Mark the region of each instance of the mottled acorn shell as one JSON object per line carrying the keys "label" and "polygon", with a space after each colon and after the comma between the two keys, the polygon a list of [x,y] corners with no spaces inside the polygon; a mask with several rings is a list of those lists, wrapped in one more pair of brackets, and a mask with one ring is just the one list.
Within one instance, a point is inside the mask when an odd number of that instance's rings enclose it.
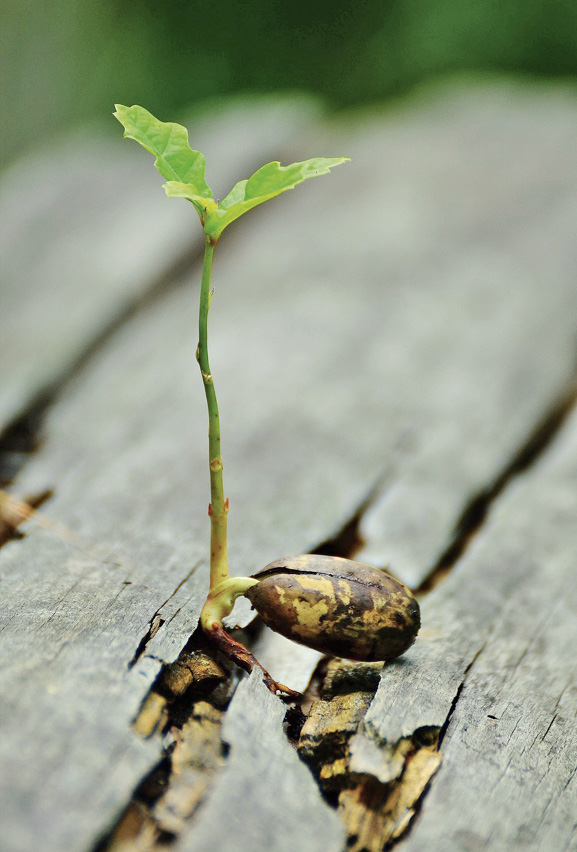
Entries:
{"label": "mottled acorn shell", "polygon": [[365,564],[337,557],[314,555],[303,555],[276,560],[254,575],[259,582],[245,593],[263,620],[270,628],[292,640],[331,655],[362,661],[391,660],[404,653],[413,643],[420,626],[420,611],[418,603],[407,588],[388,573]]}

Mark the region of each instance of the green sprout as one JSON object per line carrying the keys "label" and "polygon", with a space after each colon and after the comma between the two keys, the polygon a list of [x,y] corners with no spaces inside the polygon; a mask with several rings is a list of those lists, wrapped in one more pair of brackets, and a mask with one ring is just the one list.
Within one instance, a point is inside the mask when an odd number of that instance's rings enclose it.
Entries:
{"label": "green sprout", "polygon": [[246,670],[260,669],[271,692],[295,696],[299,694],[276,682],[247,649],[223,628],[223,619],[231,613],[238,597],[246,596],[266,625],[292,640],[331,655],[364,661],[387,661],[402,655],[414,642],[420,626],[420,607],[409,590],[389,573],[349,559],[311,554],[276,560],[249,578],[229,576],[227,545],[228,499],[224,496],[218,403],[208,353],[208,316],[211,300],[211,274],[214,251],[223,230],[242,214],[312,177],[328,173],[332,167],[346,162],[347,158],[315,158],[283,167],[276,161],[259,168],[249,179],[239,181],[221,202],[216,202],[205,180],[205,160],[202,154],[189,148],[187,129],[177,124],[160,122],[142,107],[117,106],[115,115],[125,128],[125,136],[135,140],[155,156],[155,165],[167,182],[164,187],[168,197],[181,197],[190,201],[197,211],[205,236],[205,248],[200,293],[198,359],[207,402],[209,422],[210,518],[210,585],[200,618],[202,628],[220,650]]}
{"label": "green sprout", "polygon": [[[211,300],[211,274],[214,251],[220,237],[227,226],[249,210],[293,188],[307,179],[328,173],[332,167],[346,162],[348,158],[315,158],[285,166],[276,161],[264,165],[249,178],[238,182],[221,202],[215,201],[212,192],[205,179],[205,157],[189,146],[187,129],[178,124],[161,122],[143,107],[116,105],[115,116],[124,127],[124,136],[135,140],[155,157],[155,166],[167,182],[164,186],[167,196],[184,198],[191,202],[199,216],[205,236],[205,244],[199,307],[199,331],[197,355],[207,402],[209,422],[210,515],[210,589],[199,620],[204,631],[230,656],[249,670],[259,663],[245,649],[224,631],[222,621],[233,609],[236,599],[258,583],[255,578],[230,578],[227,549],[227,530],[228,500],[224,495],[219,415],[214,379],[210,366],[208,348],[208,316]],[[272,687],[280,687],[266,674]],[[293,692],[281,686],[282,691]]]}

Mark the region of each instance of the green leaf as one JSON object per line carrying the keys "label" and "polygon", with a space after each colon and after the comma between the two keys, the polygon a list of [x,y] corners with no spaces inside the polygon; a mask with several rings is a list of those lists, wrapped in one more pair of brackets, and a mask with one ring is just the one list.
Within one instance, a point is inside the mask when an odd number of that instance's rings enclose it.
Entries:
{"label": "green leaf", "polygon": [[188,131],[181,124],[161,122],[145,109],[137,105],[130,107],[117,105],[114,115],[125,128],[124,136],[133,139],[155,156],[155,165],[159,172],[167,181],[188,186],[188,194],[183,195],[193,202],[200,216],[203,209],[203,200],[213,198],[212,192],[205,180],[205,159],[202,153],[190,148],[188,140]]}
{"label": "green leaf", "polygon": [[276,161],[267,164],[256,171],[249,179],[239,181],[219,205],[214,201],[212,193],[205,180],[205,158],[201,153],[189,147],[187,129],[178,124],[161,122],[145,109],[137,105],[130,107],[116,105],[115,116],[125,128],[124,136],[135,140],[155,156],[155,166],[167,182],[164,187],[168,197],[181,197],[190,201],[196,208],[207,236],[216,240],[230,223],[249,210],[290,189],[309,178],[328,173],[332,167],[348,161],[348,158],[315,158],[285,166]]}
{"label": "green leaf", "polygon": [[314,158],[282,167],[277,160],[258,169],[249,179],[238,182],[217,208],[208,213],[204,226],[205,233],[210,237],[218,238],[224,229],[233,221],[249,210],[290,189],[309,178],[328,173],[332,167],[347,162],[349,158]]}
{"label": "green leaf", "polygon": [[217,209],[218,206],[212,198],[207,198],[197,195],[196,188],[193,184],[189,184],[173,181],[168,181],[163,187],[168,197],[179,197],[187,199],[193,203],[203,223],[211,212]]}

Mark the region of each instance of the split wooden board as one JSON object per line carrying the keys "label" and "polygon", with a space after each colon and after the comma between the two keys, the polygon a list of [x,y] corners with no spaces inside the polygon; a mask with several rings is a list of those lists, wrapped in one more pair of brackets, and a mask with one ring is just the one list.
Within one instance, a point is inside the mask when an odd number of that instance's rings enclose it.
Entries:
{"label": "split wooden board", "polygon": [[[561,89],[472,87],[425,97],[395,114],[360,116],[315,128],[289,155],[297,160],[311,153],[352,156],[353,163],[278,200],[223,238],[214,264],[215,292],[211,314],[212,363],[222,414],[226,487],[231,500],[230,535],[233,573],[250,573],[280,555],[309,551],[334,536],[367,502],[360,520],[361,557],[391,568],[414,587],[427,578],[458,533],[458,523],[471,501],[501,482],[541,422],[564,400],[569,407],[577,326],[574,223],[577,207],[576,106],[572,94]],[[53,528],[28,525],[25,538],[7,543],[0,557],[3,597],[4,782],[13,852],[30,849],[41,835],[44,850],[88,850],[110,829],[141,779],[161,757],[161,741],[139,739],[130,726],[162,665],[175,659],[195,627],[206,586],[206,432],[202,394],[194,360],[197,267],[162,289],[107,337],[59,394],[45,422],[45,443],[21,471],[14,492],[28,498],[51,488],[45,510]],[[518,796],[520,777],[532,769],[514,757],[554,719],[573,711],[569,659],[538,689],[527,726],[520,720],[507,750],[501,752],[499,721],[511,722],[535,667],[549,662],[572,634],[553,615],[577,536],[568,477],[575,475],[570,423],[546,457],[517,484],[498,496],[488,522],[450,576],[423,604],[423,636],[403,661],[388,668],[351,748],[352,771],[390,784],[407,766],[395,753],[399,740],[422,728],[446,728],[441,749],[448,757],[405,844],[461,843],[480,850],[499,828],[486,817],[469,773],[477,768],[481,785],[498,771],[504,800]],[[223,729],[232,751],[205,806],[207,815],[227,800],[218,829],[224,848],[268,848],[277,826],[296,847],[340,850],[345,832],[281,732],[284,710],[252,681],[236,694]],[[567,799],[553,795],[569,777],[566,764],[545,773],[546,748],[561,748],[560,725],[555,720],[538,748],[532,799],[550,808],[541,825],[518,822],[514,807],[502,842],[529,838],[535,849],[549,836],[570,844]],[[178,840],[181,849],[202,849],[209,841],[202,809]],[[502,674],[529,642],[535,619],[551,640],[531,645],[514,682]],[[256,774],[249,766],[255,720],[264,718],[255,766],[269,766]],[[255,814],[256,802],[266,800],[274,767],[280,772],[277,793]],[[442,790],[468,783],[463,809]],[[20,411],[38,392],[19,379]],[[316,661],[304,653],[299,686],[305,684]],[[462,733],[476,720],[478,743]],[[296,791],[309,803],[307,812],[295,807]],[[78,338],[63,361],[78,360]],[[485,711],[482,726],[475,714],[480,695]],[[542,484],[553,503],[539,503]],[[310,825],[326,845],[310,840]],[[538,586],[522,587],[529,574]]]}

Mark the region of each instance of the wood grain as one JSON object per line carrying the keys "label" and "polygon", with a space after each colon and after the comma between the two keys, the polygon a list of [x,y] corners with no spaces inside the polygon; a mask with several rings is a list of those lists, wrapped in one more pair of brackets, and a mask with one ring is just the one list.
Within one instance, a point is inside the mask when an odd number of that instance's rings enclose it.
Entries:
{"label": "wood grain", "polygon": [[[574,96],[562,90],[481,87],[424,97],[400,112],[320,126],[287,152],[295,160],[311,150],[354,157],[351,166],[285,196],[223,238],[215,264],[215,294],[211,314],[211,358],[222,414],[226,490],[230,498],[231,563],[235,574],[251,573],[277,557],[308,551],[338,533],[372,494],[359,526],[364,544],[358,557],[389,565],[408,584],[421,584],[453,541],[460,517],[476,495],[491,490],[543,418],[570,392],[577,327],[574,222],[577,201],[576,112]],[[20,473],[13,492],[23,498],[53,490],[42,510],[53,525],[26,524],[24,539],[10,541],[0,552],[2,615],[2,780],[12,852],[29,852],[41,837],[44,850],[89,850],[115,823],[138,784],[163,754],[160,736],[142,740],[130,727],[163,664],[175,660],[196,626],[207,584],[207,496],[205,411],[194,357],[197,268],[144,304],[116,329],[58,394],[44,425],[45,442]],[[463,803],[463,817],[434,804],[451,777],[451,754],[465,773],[480,767],[515,798],[521,789],[508,779],[524,777],[529,734],[520,722],[504,760],[482,759],[499,729],[477,724],[471,748],[463,729],[480,694],[489,714],[502,718],[507,700],[518,709],[533,677],[523,666],[518,677],[488,682],[488,670],[527,647],[536,617],[557,650],[570,630],[553,614],[575,549],[574,504],[568,484],[573,462],[565,436],[542,463],[498,498],[488,523],[446,581],[425,600],[422,637],[402,662],[388,666],[359,733],[351,742],[351,770],[385,787],[404,773],[406,753],[397,743],[424,728],[445,729],[443,765],[406,844],[417,843],[420,829],[433,850],[448,825],[454,847],[494,841],[494,821],[477,830],[488,812],[480,794]],[[252,680],[240,690],[223,728],[233,748],[205,805],[208,814],[226,799],[232,804],[215,830],[229,849],[266,849],[276,820],[295,848],[314,849],[309,824],[338,849],[343,834],[282,731],[283,707]],[[544,785],[531,791],[547,809],[540,829],[529,819],[535,849],[549,837],[567,846],[570,786],[565,762],[545,774],[547,748],[561,748],[561,726],[556,720],[535,752]],[[535,737],[554,719],[572,712],[567,663],[551,666],[552,651],[536,642],[526,663],[549,672],[535,713]],[[15,411],[86,350],[76,335],[61,356],[46,356],[39,385],[19,378]],[[177,841],[186,850],[210,837],[201,809]],[[304,655],[294,676],[305,685],[317,659]],[[56,227],[51,249],[64,252],[70,236]],[[68,319],[90,341],[98,334],[70,313]],[[152,240],[158,251],[155,280],[172,262]],[[511,820],[505,838],[517,842],[522,823]],[[291,685],[282,657],[272,676]],[[181,229],[197,226],[183,204]],[[301,784],[312,798],[294,805]],[[250,810],[233,796],[249,796]],[[509,629],[497,630],[501,612]]]}
{"label": "wood grain", "polygon": [[306,852],[339,852],[344,842],[344,829],[337,815],[322,800],[316,783],[294,750],[289,747],[282,728],[286,707],[266,689],[257,673],[253,674],[239,686],[226,717],[222,734],[231,749],[229,762],[208,803],[200,812],[192,830],[182,837],[176,848],[180,852],[209,852],[215,848],[227,852],[236,852],[241,849],[274,849],[280,852],[292,852],[296,844]]}
{"label": "wood grain", "polygon": [[440,729],[444,761],[414,830],[399,848],[442,850],[571,849],[575,841],[577,666],[574,650],[577,640],[577,599],[573,582],[577,507],[577,411],[535,469],[510,485],[470,548],[447,580],[422,602],[424,628],[419,643],[400,661],[384,668],[379,689],[351,746],[353,772],[370,774],[385,784],[401,775],[405,762],[398,749],[403,739],[430,727]]}

